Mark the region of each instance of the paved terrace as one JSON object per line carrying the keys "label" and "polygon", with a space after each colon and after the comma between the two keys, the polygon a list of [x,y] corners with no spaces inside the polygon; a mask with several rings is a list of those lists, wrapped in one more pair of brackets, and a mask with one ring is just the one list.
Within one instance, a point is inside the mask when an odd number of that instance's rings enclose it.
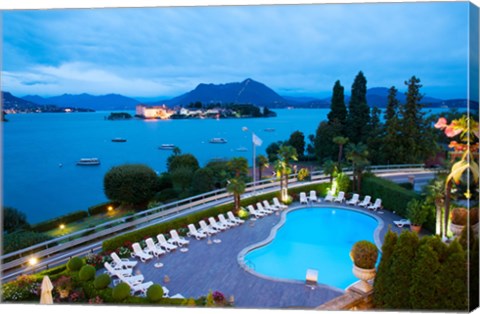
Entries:
{"label": "paved terrace", "polygon": [[[192,297],[196,298],[207,294],[209,290],[222,292],[228,300],[233,294],[236,307],[247,308],[314,308],[334,298],[343,294],[343,290],[319,284],[312,288],[303,282],[283,282],[264,279],[245,271],[238,263],[237,256],[246,247],[266,239],[270,234],[272,227],[279,223],[281,215],[273,214],[255,221],[248,220],[243,225],[231,228],[211,237],[212,243],[208,244],[208,239],[198,240],[189,237],[190,243],[187,252],[174,251],[145,263],[139,262],[133,272],[144,274],[145,281],[152,281],[167,287],[170,291],[170,295],[180,294],[187,298]],[[378,235],[382,241],[389,224],[392,224],[392,230],[400,233],[401,229],[393,225],[392,221],[401,218],[396,215],[386,211],[373,212],[359,207],[354,207],[360,211],[368,212],[380,218],[384,223]],[[340,206],[329,203],[322,203],[318,206]],[[160,262],[165,265],[160,268],[155,268],[154,264]],[[163,278],[167,275],[170,281],[165,283]],[[290,208],[298,207],[299,203],[293,203]],[[222,243],[214,243],[217,238]]]}

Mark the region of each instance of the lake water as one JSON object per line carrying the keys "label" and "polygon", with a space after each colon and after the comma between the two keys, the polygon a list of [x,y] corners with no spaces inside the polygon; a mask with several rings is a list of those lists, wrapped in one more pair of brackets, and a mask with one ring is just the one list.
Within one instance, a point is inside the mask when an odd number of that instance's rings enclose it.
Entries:
{"label": "lake water", "polygon": [[[280,140],[287,140],[292,132],[299,130],[307,136],[314,133],[320,121],[325,120],[329,109],[309,109],[289,110],[275,110],[277,117],[271,118],[231,119],[206,119],[151,121],[137,119],[121,121],[110,121],[104,119],[110,112],[80,113],[63,114],[57,113],[7,115],[9,122],[3,123],[3,205],[17,208],[26,214],[30,224],[78,210],[85,210],[90,206],[106,201],[103,189],[103,177],[111,167],[127,163],[139,163],[146,164],[160,173],[166,170],[166,160],[172,151],[157,149],[162,144],[173,144],[179,147],[183,153],[193,153],[203,167],[210,159],[240,156],[247,157],[251,166],[252,152],[251,130],[263,140],[263,145],[256,149],[257,154],[264,154],[266,148],[270,143]],[[87,157],[98,157],[101,161],[101,166],[83,167],[75,165],[78,160]],[[211,144],[207,142],[214,137],[222,137],[228,140],[228,144]],[[110,142],[115,136],[127,139],[125,143]],[[265,132],[264,128],[274,128],[275,132]],[[241,147],[247,148],[246,152],[236,151]],[[249,132],[242,131],[242,127],[247,127]]]}

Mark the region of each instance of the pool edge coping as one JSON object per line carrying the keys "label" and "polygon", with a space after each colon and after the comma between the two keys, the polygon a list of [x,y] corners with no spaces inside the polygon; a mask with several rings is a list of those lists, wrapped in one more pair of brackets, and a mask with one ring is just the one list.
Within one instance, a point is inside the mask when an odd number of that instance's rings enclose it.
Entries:
{"label": "pool edge coping", "polygon": [[306,281],[291,279],[285,279],[272,277],[261,274],[248,267],[244,261],[245,255],[253,250],[264,246],[272,242],[275,237],[277,232],[285,223],[287,214],[293,211],[314,207],[319,208],[331,207],[354,211],[371,217],[377,221],[378,225],[375,229],[373,237],[376,245],[380,252],[382,243],[380,239],[380,234],[385,226],[384,220],[376,215],[358,208],[352,207],[348,207],[342,204],[328,203],[314,203],[312,204],[303,205],[299,204],[285,210],[281,211],[281,216],[279,222],[272,227],[267,238],[259,242],[250,245],[241,250],[237,256],[237,262],[243,270],[257,277],[267,280],[278,282],[283,282],[295,284],[305,284],[314,287],[316,286],[330,289],[337,292],[345,293],[350,285],[343,289],[317,282],[315,286],[309,285]]}

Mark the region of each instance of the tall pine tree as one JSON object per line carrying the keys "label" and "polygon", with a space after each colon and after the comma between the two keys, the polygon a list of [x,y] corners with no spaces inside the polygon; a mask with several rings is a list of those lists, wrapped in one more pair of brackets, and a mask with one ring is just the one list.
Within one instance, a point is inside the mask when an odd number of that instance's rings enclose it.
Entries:
{"label": "tall pine tree", "polygon": [[381,150],[384,156],[383,162],[387,164],[395,164],[399,162],[399,155],[403,155],[402,148],[400,144],[402,136],[400,132],[400,121],[399,117],[400,111],[400,106],[399,102],[397,98],[397,90],[393,85],[389,90],[387,100],[387,104],[386,111],[384,116],[385,122],[385,135],[383,138],[383,144]]}
{"label": "tall pine tree", "polygon": [[368,127],[370,119],[370,109],[368,106],[366,97],[367,87],[366,88],[367,81],[362,71],[360,71],[353,82],[352,87],[347,118],[347,124],[348,126],[347,135],[352,143],[357,143],[361,142],[366,143],[369,135],[368,132]]}
{"label": "tall pine tree", "polygon": [[328,114],[328,121],[331,125],[336,121],[342,125],[342,130],[340,135],[344,135],[344,128],[346,124],[347,120],[347,109],[345,104],[344,93],[344,87],[341,85],[339,79],[335,83],[333,90],[333,94],[331,100],[331,110]]}

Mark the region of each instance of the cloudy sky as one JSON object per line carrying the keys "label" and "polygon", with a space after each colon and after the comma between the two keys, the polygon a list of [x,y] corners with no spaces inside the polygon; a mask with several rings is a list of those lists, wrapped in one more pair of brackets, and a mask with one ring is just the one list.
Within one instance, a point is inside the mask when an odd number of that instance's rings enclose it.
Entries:
{"label": "cloudy sky", "polygon": [[329,4],[277,6],[197,7],[180,7],[160,8],[3,11],[3,66],[1,74],[2,90],[21,96],[32,94],[51,96],[66,93],[89,93],[98,95],[116,93],[139,98],[169,98],[191,90],[200,83],[223,83],[240,81],[249,78],[262,82],[283,95],[329,97],[335,81],[339,79],[348,93],[355,76],[361,69],[368,80],[368,87],[393,86],[404,91],[404,81],[414,75],[421,79],[423,86],[422,91],[429,96],[443,98],[466,98],[468,49],[468,2],[458,3],[444,3]]}

